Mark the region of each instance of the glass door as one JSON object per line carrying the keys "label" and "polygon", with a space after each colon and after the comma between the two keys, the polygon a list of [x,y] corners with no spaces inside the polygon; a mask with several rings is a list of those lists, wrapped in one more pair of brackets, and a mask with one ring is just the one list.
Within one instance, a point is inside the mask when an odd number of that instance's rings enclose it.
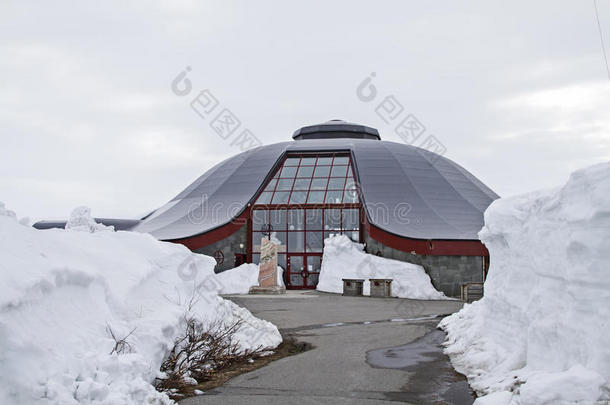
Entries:
{"label": "glass door", "polygon": [[291,288],[298,289],[306,288],[306,279],[307,279],[305,271],[305,256],[296,254],[287,254],[287,271],[288,273],[286,282],[288,283],[287,287]]}
{"label": "glass door", "polygon": [[322,255],[316,254],[307,255],[307,269],[308,273],[307,282],[308,287],[313,289],[317,286],[321,267],[321,263]]}
{"label": "glass door", "polygon": [[286,276],[287,287],[295,289],[314,289],[318,282],[321,265],[322,254],[288,254],[287,257],[287,278]]}

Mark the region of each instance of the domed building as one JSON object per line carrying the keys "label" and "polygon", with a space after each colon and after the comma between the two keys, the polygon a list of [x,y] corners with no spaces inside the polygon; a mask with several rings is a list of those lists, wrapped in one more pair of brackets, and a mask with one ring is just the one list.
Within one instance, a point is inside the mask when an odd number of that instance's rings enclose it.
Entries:
{"label": "domed building", "polygon": [[368,253],[423,265],[436,288],[451,296],[460,296],[462,283],[483,281],[488,263],[488,252],[476,235],[483,225],[483,213],[497,195],[466,170],[451,160],[417,147],[381,140],[377,129],[334,119],[325,123],[301,128],[292,135],[293,141],[262,146],[239,154],[214,166],[172,200],[141,220],[131,230],[149,233],[159,239],[183,244],[195,252],[214,256],[218,263],[216,271],[222,271],[244,262],[259,262],[261,237],[273,233],[281,243],[278,264],[284,268],[286,287],[296,289],[315,288],[320,270],[325,238],[338,234],[346,235],[355,242],[363,243]]}

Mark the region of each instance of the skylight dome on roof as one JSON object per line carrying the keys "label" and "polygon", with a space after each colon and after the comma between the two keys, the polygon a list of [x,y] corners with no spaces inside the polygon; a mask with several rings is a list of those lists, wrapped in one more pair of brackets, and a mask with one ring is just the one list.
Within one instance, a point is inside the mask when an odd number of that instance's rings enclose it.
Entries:
{"label": "skylight dome on roof", "polygon": [[344,138],[369,139],[380,140],[379,132],[374,128],[348,122],[342,120],[334,119],[320,124],[303,127],[295,131],[292,138],[296,140],[309,139],[323,139]]}

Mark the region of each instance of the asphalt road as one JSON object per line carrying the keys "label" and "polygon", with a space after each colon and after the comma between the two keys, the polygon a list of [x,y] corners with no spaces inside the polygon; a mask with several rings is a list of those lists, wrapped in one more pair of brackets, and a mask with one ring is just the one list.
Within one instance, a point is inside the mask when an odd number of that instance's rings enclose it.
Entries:
{"label": "asphalt road", "polygon": [[[290,291],[284,296],[232,296],[228,298],[250,310],[253,314],[276,324],[284,335],[290,335],[314,345],[314,349],[294,356],[283,358],[257,370],[234,378],[222,386],[199,396],[182,400],[180,405],[213,404],[362,404],[415,403],[464,404],[473,401],[456,392],[464,389],[465,381],[451,369],[446,358],[438,349],[439,333],[434,331],[439,319],[433,317],[456,312],[463,304],[459,301],[421,301],[391,298],[347,297],[334,294]],[[410,352],[404,349],[392,350],[414,341],[416,350],[435,353],[423,356],[427,361],[414,366],[398,368],[380,366],[379,359],[372,365],[367,362],[367,351],[379,357],[379,349],[390,348],[381,352],[381,357],[393,357]]]}

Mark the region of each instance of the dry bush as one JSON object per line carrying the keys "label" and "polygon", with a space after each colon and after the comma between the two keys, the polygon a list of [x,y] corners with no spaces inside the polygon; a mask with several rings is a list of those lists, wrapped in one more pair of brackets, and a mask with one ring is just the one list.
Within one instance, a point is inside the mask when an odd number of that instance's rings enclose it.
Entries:
{"label": "dry bush", "polygon": [[119,338],[114,332],[108,323],[106,329],[107,331],[115,342],[115,344],[112,350],[109,354],[111,355],[115,353],[119,354],[130,353],[133,351],[131,344],[126,340],[135,332],[136,328],[132,329],[125,337]]}
{"label": "dry bush", "polygon": [[238,343],[234,340],[234,335],[242,325],[242,321],[238,321],[228,327],[219,322],[208,325],[204,325],[199,321],[193,318],[187,318],[185,324],[185,330],[175,341],[172,349],[160,369],[166,376],[156,379],[155,384],[158,391],[165,392],[174,399],[181,396],[179,393],[198,383],[209,381],[219,371],[236,363],[250,362],[252,358],[262,355],[267,349],[261,346],[253,350],[240,351]]}

